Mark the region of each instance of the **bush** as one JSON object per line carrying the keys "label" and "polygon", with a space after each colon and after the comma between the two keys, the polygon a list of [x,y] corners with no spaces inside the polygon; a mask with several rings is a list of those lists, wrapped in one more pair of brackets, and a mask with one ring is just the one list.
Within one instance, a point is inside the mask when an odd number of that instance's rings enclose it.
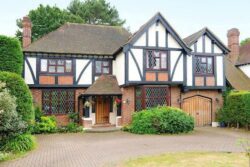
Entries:
{"label": "bush", "polygon": [[134,114],[132,118],[132,122],[130,126],[125,129],[133,133],[142,134],[171,133],[169,134],[183,133],[188,132],[193,130],[194,126],[194,119],[181,110],[177,108],[169,107],[156,107],[158,108],[153,108],[141,111]]}
{"label": "bush", "polygon": [[222,122],[233,125],[242,126],[249,126],[250,122],[250,92],[248,91],[231,91],[226,97],[226,103],[225,103],[223,108],[218,112],[218,119],[221,123]]}
{"label": "bush", "polygon": [[19,41],[15,38],[8,37],[1,35],[0,36],[0,71],[6,71],[15,73],[19,75],[23,74],[22,73],[23,61],[23,56],[21,47]]}
{"label": "bush", "polygon": [[35,120],[36,122],[40,122],[41,121],[41,117],[44,115],[40,107],[39,106],[35,106],[34,112],[35,116]]}
{"label": "bush", "polygon": [[72,112],[74,113],[69,113],[68,116],[71,122],[78,123],[79,122],[78,113],[76,112]]}
{"label": "bush", "polygon": [[14,137],[21,134],[26,131],[27,126],[25,122],[19,117],[16,111],[16,98],[10,95],[7,89],[3,89],[4,85],[4,84],[0,82],[0,143],[2,143],[12,137]]}
{"label": "bush", "polygon": [[57,131],[57,127],[56,120],[55,116],[42,116],[41,119],[41,121],[36,123],[34,129],[33,133],[53,133]]}
{"label": "bush", "polygon": [[22,117],[22,119],[30,124],[30,123],[34,122],[34,113],[33,108],[32,97],[30,91],[28,87],[25,83],[23,79],[18,75],[13,73],[5,72],[0,72],[0,81],[6,83],[6,87],[10,92],[11,95],[16,97],[17,110],[18,114]]}
{"label": "bush", "polygon": [[29,151],[35,147],[35,139],[32,135],[28,134],[24,134],[20,135],[10,139],[3,144],[0,148],[1,151],[8,152],[12,152],[16,153]]}
{"label": "bush", "polygon": [[0,162],[3,161],[8,160],[6,159],[10,159],[8,158],[13,154],[9,153],[3,152],[0,151]]}

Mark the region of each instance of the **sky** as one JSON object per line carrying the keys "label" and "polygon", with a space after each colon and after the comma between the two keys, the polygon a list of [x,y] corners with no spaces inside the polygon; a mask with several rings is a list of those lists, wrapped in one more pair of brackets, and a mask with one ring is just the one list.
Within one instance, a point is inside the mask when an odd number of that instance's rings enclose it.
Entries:
{"label": "sky", "polygon": [[[125,27],[129,27],[132,32],[136,31],[156,13],[161,12],[166,19],[179,34],[183,38],[207,26],[211,30],[227,45],[227,31],[232,28],[237,28],[241,31],[240,40],[250,37],[250,16],[249,12],[250,0],[107,0],[111,5],[116,7],[122,19],[126,19]],[[29,11],[36,8],[41,4],[55,5],[61,8],[66,8],[71,0],[6,0],[2,1],[0,7],[0,35],[14,36],[17,29],[16,23],[16,19],[21,18],[29,13]]]}

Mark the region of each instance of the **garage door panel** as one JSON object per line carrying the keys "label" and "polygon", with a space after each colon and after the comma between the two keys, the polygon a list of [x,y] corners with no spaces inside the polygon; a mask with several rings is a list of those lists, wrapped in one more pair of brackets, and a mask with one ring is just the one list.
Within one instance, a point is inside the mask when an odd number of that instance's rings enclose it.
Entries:
{"label": "garage door panel", "polygon": [[200,96],[196,95],[198,96],[195,96],[184,99],[182,106],[182,109],[195,119],[195,125],[197,126],[201,126],[210,125],[212,120],[211,121],[212,107],[211,99],[204,97]]}

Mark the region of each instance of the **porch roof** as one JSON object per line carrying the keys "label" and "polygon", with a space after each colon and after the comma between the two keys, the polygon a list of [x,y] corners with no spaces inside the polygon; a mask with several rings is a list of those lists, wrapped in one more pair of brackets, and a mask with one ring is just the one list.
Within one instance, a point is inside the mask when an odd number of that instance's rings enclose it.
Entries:
{"label": "porch roof", "polygon": [[97,95],[121,95],[122,93],[118,84],[116,77],[113,75],[101,75],[82,95],[84,96]]}

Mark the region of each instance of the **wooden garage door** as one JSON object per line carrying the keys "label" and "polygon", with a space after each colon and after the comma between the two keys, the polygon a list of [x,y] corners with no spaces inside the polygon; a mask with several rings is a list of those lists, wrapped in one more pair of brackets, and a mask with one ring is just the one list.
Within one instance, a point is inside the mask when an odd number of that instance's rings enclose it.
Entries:
{"label": "wooden garage door", "polygon": [[205,97],[199,96],[195,96],[184,99],[184,100],[182,104],[182,109],[190,115],[194,117],[195,121],[195,125],[197,126],[201,126],[210,125],[212,120],[211,121],[212,113],[212,103],[211,99]]}

